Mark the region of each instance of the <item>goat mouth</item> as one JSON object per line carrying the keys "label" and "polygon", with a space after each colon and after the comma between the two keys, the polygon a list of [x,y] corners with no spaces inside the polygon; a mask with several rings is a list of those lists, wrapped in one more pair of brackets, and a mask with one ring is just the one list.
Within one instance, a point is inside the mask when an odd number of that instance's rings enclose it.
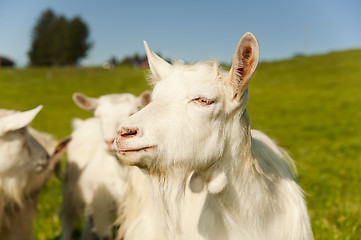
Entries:
{"label": "goat mouth", "polygon": [[121,155],[123,155],[139,152],[146,152],[148,151],[156,148],[156,146],[149,146],[151,147],[146,147],[134,149],[120,149],[116,150],[117,153]]}

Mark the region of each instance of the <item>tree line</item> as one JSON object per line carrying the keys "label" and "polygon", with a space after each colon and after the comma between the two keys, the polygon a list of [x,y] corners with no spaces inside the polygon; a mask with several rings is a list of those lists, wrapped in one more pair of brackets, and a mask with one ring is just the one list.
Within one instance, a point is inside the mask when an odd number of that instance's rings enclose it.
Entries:
{"label": "tree line", "polygon": [[[92,48],[92,43],[88,41],[89,30],[85,22],[81,18],[77,16],[72,19],[68,19],[62,15],[57,15],[50,9],[43,12],[38,19],[32,31],[31,42],[31,46],[28,55],[30,62],[30,66],[72,66],[77,65],[82,58],[86,57],[87,53]],[[134,55],[126,56],[120,60],[115,57],[110,58],[108,63],[113,66],[120,65],[129,65],[135,67],[144,67],[147,62],[146,55],[132,54]]]}
{"label": "tree line", "polygon": [[78,15],[72,19],[67,19],[61,15],[57,16],[50,8],[49,10],[44,11],[37,21],[32,33],[32,40],[31,47],[28,53],[31,66],[55,66],[76,65],[80,59],[86,56],[88,50],[91,48],[92,44],[87,40],[89,33],[88,27]]}

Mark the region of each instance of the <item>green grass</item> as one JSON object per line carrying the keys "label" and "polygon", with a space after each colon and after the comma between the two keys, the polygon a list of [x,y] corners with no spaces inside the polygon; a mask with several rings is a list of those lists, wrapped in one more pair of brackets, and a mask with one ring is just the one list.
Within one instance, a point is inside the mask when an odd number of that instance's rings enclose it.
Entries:
{"label": "green grass", "polygon": [[288,150],[297,163],[300,184],[305,191],[314,232],[315,239],[359,239],[361,235],[361,151],[361,50],[343,52],[279,62],[261,64],[250,86],[250,92],[249,110],[253,127],[264,131],[279,142],[279,144]]}
{"label": "green grass", "polygon": [[[253,128],[262,130],[275,140],[291,154],[297,164],[300,184],[305,191],[315,239],[359,239],[361,232],[361,153],[361,50],[356,50],[268,63],[261,63],[250,84],[250,97],[248,110],[250,114]],[[48,68],[17,70],[0,69],[0,107],[26,110],[43,103],[44,108],[31,126],[52,133],[59,139],[71,133],[70,120],[74,117],[86,118],[92,115],[76,107],[71,98],[72,93],[78,91],[93,96],[117,92],[130,92],[137,95],[149,88],[145,79],[143,70],[120,67],[112,70],[96,69],[54,69]],[[60,180],[54,177],[49,182],[40,195],[38,213],[34,225],[35,239],[53,239],[61,234],[58,216],[58,208],[61,202],[60,189]]]}

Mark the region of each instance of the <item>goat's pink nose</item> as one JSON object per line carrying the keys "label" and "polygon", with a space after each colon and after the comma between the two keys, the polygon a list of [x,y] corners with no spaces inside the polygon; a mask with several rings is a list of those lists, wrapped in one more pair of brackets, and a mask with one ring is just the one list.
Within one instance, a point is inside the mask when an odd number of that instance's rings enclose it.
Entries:
{"label": "goat's pink nose", "polygon": [[118,136],[119,135],[123,138],[127,138],[136,136],[138,133],[138,129],[124,128],[122,129],[118,132]]}

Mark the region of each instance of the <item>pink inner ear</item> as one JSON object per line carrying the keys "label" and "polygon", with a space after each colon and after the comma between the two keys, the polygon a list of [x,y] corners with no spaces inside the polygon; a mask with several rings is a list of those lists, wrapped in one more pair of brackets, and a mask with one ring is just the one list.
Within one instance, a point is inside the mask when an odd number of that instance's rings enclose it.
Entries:
{"label": "pink inner ear", "polygon": [[82,96],[77,96],[77,99],[80,104],[81,105],[83,109],[90,111],[95,111],[96,106],[95,106],[93,101],[89,98]]}
{"label": "pink inner ear", "polygon": [[251,46],[247,46],[242,49],[242,52],[240,56],[239,63],[240,63],[238,68],[236,70],[239,75],[241,78],[241,80],[245,77],[251,72],[254,60],[255,59],[251,58],[252,54],[252,48]]}
{"label": "pink inner ear", "polygon": [[71,140],[71,136],[67,137],[61,140],[56,147],[56,150],[55,148],[54,152],[51,157],[53,157],[57,156],[61,154],[65,151],[67,146]]}
{"label": "pink inner ear", "polygon": [[236,68],[238,69],[236,70],[238,74],[242,77],[244,76],[244,68],[242,67],[238,67],[240,68]]}
{"label": "pink inner ear", "polygon": [[148,93],[144,95],[142,99],[142,103],[144,107],[145,106],[148,105],[151,101],[151,95]]}
{"label": "pink inner ear", "polygon": [[82,104],[83,106],[88,107],[90,106],[90,104],[84,97],[80,96],[76,96],[78,102]]}
{"label": "pink inner ear", "polygon": [[249,59],[252,53],[252,48],[251,46],[247,46],[246,48],[245,46],[243,53],[242,51],[242,56],[247,59]]}

